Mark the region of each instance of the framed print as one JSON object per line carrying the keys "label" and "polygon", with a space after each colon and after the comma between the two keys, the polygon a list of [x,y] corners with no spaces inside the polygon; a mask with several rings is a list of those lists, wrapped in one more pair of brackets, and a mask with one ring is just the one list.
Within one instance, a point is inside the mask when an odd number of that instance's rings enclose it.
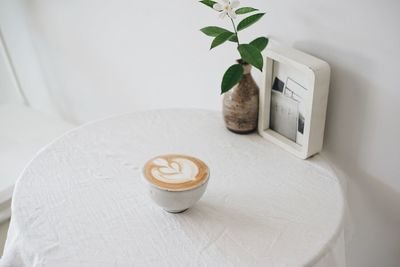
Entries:
{"label": "framed print", "polygon": [[315,57],[294,49],[280,47],[278,48],[268,49],[265,53],[264,68],[262,82],[260,90],[260,97],[258,131],[261,136],[273,142],[299,157],[305,159],[321,151],[322,148],[330,78],[330,68],[327,63]]}

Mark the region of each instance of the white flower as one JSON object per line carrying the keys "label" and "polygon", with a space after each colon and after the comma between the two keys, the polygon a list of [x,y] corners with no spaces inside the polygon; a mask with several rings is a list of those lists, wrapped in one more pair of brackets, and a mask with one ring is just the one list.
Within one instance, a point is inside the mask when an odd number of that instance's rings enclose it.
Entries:
{"label": "white flower", "polygon": [[227,14],[231,19],[235,19],[237,17],[235,12],[233,9],[238,7],[240,3],[236,0],[228,1],[230,0],[223,0],[224,3],[223,4],[217,3],[213,5],[213,9],[214,9],[220,12],[220,18],[224,18]]}

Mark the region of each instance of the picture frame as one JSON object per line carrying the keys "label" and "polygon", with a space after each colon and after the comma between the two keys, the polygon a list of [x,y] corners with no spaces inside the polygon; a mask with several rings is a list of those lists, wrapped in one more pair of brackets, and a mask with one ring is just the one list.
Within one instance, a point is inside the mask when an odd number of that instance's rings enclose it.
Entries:
{"label": "picture frame", "polygon": [[283,47],[269,48],[265,52],[264,65],[260,93],[258,128],[258,132],[261,136],[278,145],[302,159],[306,159],[322,150],[330,79],[330,67],[328,63],[313,56],[292,48]]}

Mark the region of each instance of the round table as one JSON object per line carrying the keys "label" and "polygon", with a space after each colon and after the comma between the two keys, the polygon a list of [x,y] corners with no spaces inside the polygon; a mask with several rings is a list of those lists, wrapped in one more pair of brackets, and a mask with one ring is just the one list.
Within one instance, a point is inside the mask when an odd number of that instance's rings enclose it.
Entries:
{"label": "round table", "polygon": [[[225,130],[220,112],[178,109],[141,112],[114,117],[90,123],[69,132],[42,150],[28,166],[16,184],[12,206],[12,219],[5,250],[0,266],[318,266],[344,266],[342,239],[343,231],[344,198],[338,178],[323,159],[318,155],[308,160],[300,160],[256,134],[238,135]],[[197,204],[182,214],[172,214],[165,212],[150,200],[140,176],[141,165],[156,154],[181,153],[195,156],[206,162],[212,170],[207,192]]]}

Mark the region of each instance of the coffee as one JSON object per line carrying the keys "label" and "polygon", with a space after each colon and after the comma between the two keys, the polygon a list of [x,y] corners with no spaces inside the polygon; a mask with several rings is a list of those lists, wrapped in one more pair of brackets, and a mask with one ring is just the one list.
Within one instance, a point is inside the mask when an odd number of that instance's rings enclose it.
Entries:
{"label": "coffee", "polygon": [[150,160],[144,165],[143,172],[145,178],[150,182],[160,188],[173,191],[181,191],[195,188],[206,182],[209,176],[209,170],[206,164],[202,161],[196,158],[190,156],[174,154],[164,155],[158,156]]}

